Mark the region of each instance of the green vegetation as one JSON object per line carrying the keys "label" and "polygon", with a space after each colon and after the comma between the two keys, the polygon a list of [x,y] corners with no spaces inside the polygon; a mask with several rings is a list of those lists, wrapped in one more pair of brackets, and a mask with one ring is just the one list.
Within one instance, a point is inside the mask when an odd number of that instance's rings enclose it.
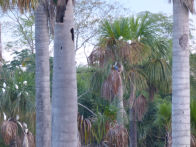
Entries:
{"label": "green vegetation", "polygon": [[[148,12],[141,12],[135,16],[107,19],[94,22],[89,22],[92,28],[92,24],[100,24],[100,26],[96,33],[98,40],[96,46],[88,58],[88,66],[77,66],[77,83],[78,105],[78,124],[79,138],[82,145],[127,147],[131,140],[140,147],[161,147],[170,146],[172,141],[171,134],[171,128],[172,102],[171,98],[172,94],[171,86],[171,66],[172,58],[171,54],[172,46],[172,27],[171,18],[162,14],[155,14]],[[20,117],[19,122],[24,122],[28,124],[28,129],[35,135],[36,116],[35,95],[35,73],[34,34],[31,29],[34,24],[34,17],[30,15],[28,19],[19,18],[23,23],[18,26],[17,30],[20,37],[19,43],[25,46],[30,46],[20,51],[14,51],[14,58],[10,63],[4,62],[0,70],[0,123],[3,123],[3,112],[10,118],[15,119],[18,114]],[[190,55],[191,77],[191,138],[192,146],[196,145],[196,64],[196,54]],[[50,61],[50,83],[52,88],[52,77],[53,59],[51,56]],[[17,42],[13,42],[6,48],[13,48],[13,44]],[[1,135],[0,146],[4,146]],[[119,123],[119,114],[123,115],[121,118],[121,123]],[[77,49],[81,48],[84,44],[78,45]],[[28,39],[29,38],[33,44],[29,44]],[[88,26],[83,26],[85,31]],[[25,32],[28,38],[25,37]]]}

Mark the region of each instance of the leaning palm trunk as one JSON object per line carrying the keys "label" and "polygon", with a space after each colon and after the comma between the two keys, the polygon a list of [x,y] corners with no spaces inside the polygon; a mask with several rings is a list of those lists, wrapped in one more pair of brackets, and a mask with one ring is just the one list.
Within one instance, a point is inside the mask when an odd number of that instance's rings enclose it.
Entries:
{"label": "leaning palm trunk", "polygon": [[43,3],[40,3],[35,12],[35,38],[36,58],[36,146],[39,147],[50,147],[51,145],[51,113],[50,94],[50,80],[49,59],[49,38],[48,21],[48,17],[45,9]]}
{"label": "leaning palm trunk", "polygon": [[173,31],[173,57],[172,78],[172,132],[172,147],[190,147],[190,82],[189,61],[189,11],[186,6],[180,2],[182,1],[178,0],[173,0],[173,18],[174,22]]}
{"label": "leaning palm trunk", "polygon": [[63,22],[56,22],[54,34],[55,34],[54,45],[54,58],[53,79],[53,83],[52,106],[52,147],[77,147],[77,110],[78,112],[77,103],[77,95],[76,74],[75,59],[74,42],[73,25],[74,27],[73,20],[73,7],[72,0],[68,0],[64,14]]}

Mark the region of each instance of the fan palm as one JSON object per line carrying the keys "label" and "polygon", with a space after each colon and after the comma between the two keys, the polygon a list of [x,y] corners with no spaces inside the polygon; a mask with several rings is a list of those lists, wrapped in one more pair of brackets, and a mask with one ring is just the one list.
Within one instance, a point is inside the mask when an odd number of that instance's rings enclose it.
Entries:
{"label": "fan palm", "polygon": [[[167,62],[155,62],[155,65],[153,69],[149,69],[148,65],[153,61],[153,57],[159,58],[163,56],[163,52],[165,55],[167,50],[166,50],[165,46],[168,47],[168,40],[165,40],[161,37],[157,38],[157,34],[159,33],[163,35],[159,30],[160,26],[160,20],[152,19],[155,17],[148,12],[144,14],[140,14],[137,18],[134,17],[117,20],[112,23],[110,23],[107,21],[104,22],[101,28],[100,47],[93,51],[89,58],[92,64],[95,65],[97,64],[102,67],[109,63],[113,63],[117,62],[121,63],[124,67],[123,75],[124,75],[127,83],[123,85],[128,85],[130,93],[130,102],[129,106],[130,112],[130,128],[133,133],[130,133],[131,137],[131,146],[137,146],[136,123],[137,118],[135,115],[136,112],[146,112],[144,111],[134,110],[140,106],[134,107],[136,102],[139,104],[144,104],[146,103],[139,103],[146,100],[143,96],[139,96],[137,101],[136,95],[136,91],[142,90],[147,88],[148,83],[157,83],[153,85],[157,85],[158,81],[163,81],[170,78],[167,77],[170,75],[165,73],[169,71],[169,68]],[[156,70],[160,70],[158,77],[157,78],[153,77],[156,76],[154,68],[156,68]],[[162,59],[166,60],[166,56]],[[160,32],[155,32],[155,30]],[[144,70],[148,69],[148,71]]]}
{"label": "fan palm", "polygon": [[189,46],[189,12],[193,13],[194,11],[194,0],[173,0],[173,19],[174,23],[173,28],[173,56],[172,61],[173,59],[172,70],[172,139],[173,137],[172,145],[173,147],[190,146],[190,91],[190,80],[189,53],[190,55]]}

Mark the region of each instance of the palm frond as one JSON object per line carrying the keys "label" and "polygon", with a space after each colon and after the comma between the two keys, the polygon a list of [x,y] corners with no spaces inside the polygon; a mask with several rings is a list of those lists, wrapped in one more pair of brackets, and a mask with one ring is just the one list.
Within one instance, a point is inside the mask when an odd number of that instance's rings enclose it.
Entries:
{"label": "palm frond", "polygon": [[78,121],[77,119],[78,125],[78,131],[79,131],[82,143],[87,144],[91,143],[93,138],[92,137],[92,127],[91,120],[86,118],[82,118],[84,117],[80,115],[78,115]]}
{"label": "palm frond", "polygon": [[18,131],[18,127],[16,123],[12,121],[3,121],[3,122],[1,126],[1,134],[6,145],[10,145],[11,142],[16,139],[16,138]]}
{"label": "palm frond", "polygon": [[102,87],[101,88],[102,97],[103,97],[110,101],[111,102],[114,98],[115,96],[116,98],[119,91],[119,87],[122,86],[122,81],[121,76],[119,72],[115,70],[111,70],[111,71],[108,77],[103,83]]}
{"label": "palm frond", "polygon": [[24,12],[25,11],[29,11],[35,9],[38,3],[38,0],[10,0],[12,1],[8,0],[0,0],[0,7],[4,10],[2,11],[6,11],[15,7],[17,7],[23,14]]}
{"label": "palm frond", "polygon": [[146,76],[147,74],[148,81],[150,85],[154,85],[154,87],[158,88],[166,92],[170,92],[171,90],[171,68],[169,64],[164,60],[166,59],[153,59],[151,60],[146,64],[144,68],[145,70]]}
{"label": "palm frond", "polygon": [[116,124],[109,129],[107,135],[106,133],[106,138],[105,140],[106,144],[110,147],[128,147],[128,131],[121,125]]}
{"label": "palm frond", "polygon": [[142,120],[144,116],[147,111],[148,106],[148,102],[146,97],[142,95],[140,95],[140,96],[136,98],[133,106],[134,110],[136,114],[137,119],[138,121],[142,121]]}

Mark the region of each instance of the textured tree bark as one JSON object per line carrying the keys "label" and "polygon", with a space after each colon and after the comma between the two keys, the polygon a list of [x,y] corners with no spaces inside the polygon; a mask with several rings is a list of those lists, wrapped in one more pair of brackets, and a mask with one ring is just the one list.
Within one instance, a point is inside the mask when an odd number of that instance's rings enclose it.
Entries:
{"label": "textured tree bark", "polygon": [[48,16],[45,9],[43,3],[39,4],[35,12],[35,38],[36,58],[36,146],[39,147],[50,147],[51,145],[51,114],[50,93],[50,79],[49,58],[49,35],[48,20]]}
{"label": "textured tree bark", "polygon": [[77,141],[77,114],[78,110],[77,103],[77,92],[76,75],[75,56],[73,35],[73,28],[74,24],[73,15],[73,7],[72,0],[69,0],[67,4],[63,23],[57,23],[57,21],[55,25],[54,54],[53,80],[52,106],[52,147],[77,147],[78,142]]}
{"label": "textured tree bark", "polygon": [[2,30],[1,32],[2,28],[0,23],[0,60],[1,64],[0,62],[0,68],[2,65],[2,60],[3,62],[2,53],[2,40],[1,35],[2,37],[1,33],[2,35]]}
{"label": "textured tree bark", "polygon": [[119,73],[118,77],[119,75],[120,85],[119,86],[117,95],[118,99],[118,107],[117,105],[118,109],[117,116],[117,120],[118,124],[123,125],[124,125],[124,114],[125,116],[124,112],[123,97],[123,85],[120,73],[119,71],[118,75]]}
{"label": "textured tree bark", "polygon": [[190,147],[190,83],[189,50],[189,12],[187,8],[178,0],[173,0],[173,19],[174,23],[173,28],[173,55],[172,76],[172,147]]}

